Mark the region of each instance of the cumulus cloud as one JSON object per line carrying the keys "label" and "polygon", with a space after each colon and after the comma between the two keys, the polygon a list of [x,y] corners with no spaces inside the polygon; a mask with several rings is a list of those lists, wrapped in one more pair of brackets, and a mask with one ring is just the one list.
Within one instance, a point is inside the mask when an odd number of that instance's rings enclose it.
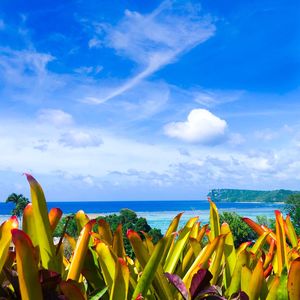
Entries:
{"label": "cumulus cloud", "polygon": [[226,121],[221,119],[213,114],[209,111],[205,109],[193,109],[189,114],[186,121],[182,122],[173,122],[168,124],[164,127],[164,131],[166,135],[170,137],[177,138],[184,141],[193,143],[210,144],[216,144],[220,142],[224,139],[227,125]]}
{"label": "cumulus cloud", "polygon": [[59,109],[43,109],[39,111],[38,115],[38,119],[40,122],[47,123],[51,124],[55,126],[60,126],[71,125],[73,122],[73,116]]}
{"label": "cumulus cloud", "polygon": [[100,146],[103,142],[100,136],[87,132],[79,130],[80,131],[74,130],[69,131],[69,132],[62,134],[61,138],[59,140],[60,143],[65,146],[73,148],[78,148],[95,147]]}

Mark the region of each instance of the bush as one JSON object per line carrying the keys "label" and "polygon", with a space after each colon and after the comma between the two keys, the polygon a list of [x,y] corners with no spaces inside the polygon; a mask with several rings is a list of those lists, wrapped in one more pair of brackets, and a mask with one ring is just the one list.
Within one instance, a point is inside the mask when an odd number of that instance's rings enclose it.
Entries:
{"label": "bush", "polygon": [[296,194],[294,195],[290,195],[285,202],[285,206],[284,210],[290,215],[291,219],[297,233],[298,234],[300,234],[300,194]]}
{"label": "bush", "polygon": [[[125,250],[127,255],[133,258],[134,254],[132,248],[126,235],[127,230],[131,229],[138,232],[143,240],[145,238],[141,232],[147,232],[152,238],[153,243],[156,244],[162,237],[161,229],[153,228],[148,224],[146,219],[138,216],[134,211],[127,209],[122,209],[119,214],[113,214],[105,216],[99,216],[96,220],[103,219],[108,222],[110,226],[112,231],[114,232],[119,224],[122,224],[123,237]],[[66,233],[71,236],[77,238],[78,234],[76,222],[72,215],[63,217],[57,226],[53,236],[59,237],[63,234],[63,230],[68,217],[70,219],[66,229]],[[97,231],[96,227],[94,231]]]}
{"label": "bush", "polygon": [[234,237],[234,243],[235,247],[237,247],[241,244],[245,242],[254,240],[257,238],[257,234],[245,223],[237,213],[233,212],[224,212],[220,214],[220,223],[224,222],[228,223]]}

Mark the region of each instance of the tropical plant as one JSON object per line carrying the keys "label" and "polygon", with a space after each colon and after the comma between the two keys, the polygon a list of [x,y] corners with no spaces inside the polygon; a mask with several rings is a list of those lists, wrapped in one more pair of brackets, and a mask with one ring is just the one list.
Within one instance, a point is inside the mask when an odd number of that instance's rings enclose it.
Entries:
{"label": "tropical plant", "polygon": [[[108,223],[112,231],[115,232],[119,224],[122,224],[122,236],[125,250],[126,254],[132,258],[134,257],[134,253],[126,234],[129,229],[139,232],[140,237],[144,240],[145,239],[144,234],[148,234],[152,239],[152,241],[155,245],[162,237],[161,230],[156,228],[152,228],[147,222],[146,218],[138,217],[134,211],[127,209],[122,209],[119,214],[112,214],[105,216],[99,216],[96,221],[104,220]],[[77,238],[79,234],[77,226],[76,219],[73,214],[68,216],[63,217],[59,222],[55,230],[53,235],[56,237],[60,237],[64,233],[66,233],[72,237]],[[94,229],[97,231],[97,223]],[[67,224],[65,229],[66,222]]]}
{"label": "tropical plant", "polygon": [[21,194],[19,194],[13,193],[9,195],[6,200],[6,203],[12,202],[15,206],[12,211],[11,214],[16,216],[19,218],[21,217],[25,208],[29,202],[28,198],[25,197]]}
{"label": "tropical plant", "polygon": [[[90,220],[83,211],[77,212],[74,217],[80,234],[77,240],[65,234],[56,246],[53,242],[52,235],[62,215],[61,209],[52,209],[48,212],[43,190],[36,180],[30,175],[26,175],[30,185],[32,202],[24,209],[22,230],[18,229],[18,220],[13,216],[0,226],[0,298],[9,299],[37,300],[42,299],[107,299],[111,300],[166,299],[181,299],[190,300],[207,299],[264,300],[281,299],[300,300],[300,259],[299,248],[300,240],[297,236],[289,215],[285,219],[279,211],[275,211],[276,223],[274,232],[265,225],[261,225],[248,218],[242,218],[259,236],[255,242],[245,242],[235,249],[233,235],[229,225],[225,223],[221,224],[217,208],[214,203],[210,201],[210,213],[209,224],[201,226],[197,217],[192,218],[179,230],[178,225],[182,214],[178,214],[171,222],[164,236],[154,245],[150,236],[144,232],[144,241],[136,230],[127,230],[127,236],[136,257],[132,260],[125,252],[121,223],[113,233],[106,220]],[[70,258],[64,257],[63,239],[68,240],[73,253]],[[12,241],[15,249],[9,249]]]}
{"label": "tropical plant", "polygon": [[291,195],[286,199],[285,204],[285,210],[290,216],[294,226],[297,233],[298,234],[300,234],[300,194],[294,194],[296,195]]}
{"label": "tropical plant", "polygon": [[229,226],[233,235],[234,240],[234,244],[236,248],[240,246],[242,243],[255,240],[257,238],[257,234],[244,222],[243,221],[241,216],[234,212],[224,212],[220,214],[220,223],[227,223]]}

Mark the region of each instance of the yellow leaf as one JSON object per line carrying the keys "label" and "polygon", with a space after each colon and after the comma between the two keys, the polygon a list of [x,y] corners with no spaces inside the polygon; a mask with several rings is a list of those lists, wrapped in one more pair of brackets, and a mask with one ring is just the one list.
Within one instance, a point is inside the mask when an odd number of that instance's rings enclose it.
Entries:
{"label": "yellow leaf", "polygon": [[119,300],[123,299],[126,300],[127,298],[129,282],[129,270],[125,262],[122,258],[118,258],[118,259],[115,266],[116,267],[114,280],[113,283],[112,290],[110,296],[110,300]]}
{"label": "yellow leaf", "polygon": [[112,245],[113,241],[113,236],[109,225],[104,219],[100,219],[98,222],[98,232],[100,236],[101,239],[105,241],[110,245]]}
{"label": "yellow leaf", "polygon": [[118,257],[122,257],[125,258],[126,254],[125,252],[123,239],[122,228],[122,224],[119,224],[114,234],[113,239],[113,249],[115,253]]}
{"label": "yellow leaf", "polygon": [[18,226],[18,221],[16,216],[12,216],[6,221],[1,225],[0,230],[0,272],[1,272],[7,258],[10,244],[12,239],[11,230],[17,228]]}
{"label": "yellow leaf", "polygon": [[116,261],[112,254],[108,245],[104,242],[99,241],[96,245],[95,249],[99,257],[98,259],[106,285],[108,286],[110,291],[111,291],[115,274],[115,267]]}
{"label": "yellow leaf", "polygon": [[263,282],[264,280],[263,265],[261,260],[259,260],[251,276],[251,279],[250,279],[248,292],[249,300],[255,300],[259,299],[260,294],[262,290]]}
{"label": "yellow leaf", "polygon": [[45,197],[42,188],[35,178],[28,174],[25,174],[30,185],[31,199],[34,217],[35,231],[37,235],[37,239],[39,247],[42,262],[42,266],[47,269],[58,272],[60,270],[57,258],[56,259],[55,248],[53,242],[52,233],[48,216],[48,212]]}
{"label": "yellow leaf", "polygon": [[300,298],[300,258],[298,258],[291,263],[290,269],[288,275],[288,279],[287,286],[288,290],[289,300],[299,300]]}
{"label": "yellow leaf", "polygon": [[215,204],[215,203],[210,200],[209,199],[210,205],[210,215],[209,222],[211,231],[210,232],[210,239],[211,241],[220,235],[220,227],[219,216],[217,208]]}
{"label": "yellow leaf", "polygon": [[53,208],[49,211],[48,215],[50,224],[50,227],[52,231],[53,233],[55,229],[61,218],[63,213],[61,209],[57,208]]}
{"label": "yellow leaf", "polygon": [[277,249],[276,253],[278,266],[278,274],[280,277],[282,270],[286,267],[287,267],[288,262],[287,255],[287,249],[285,233],[283,218],[281,213],[277,210],[275,211],[276,219],[276,245]]}
{"label": "yellow leaf", "polygon": [[79,280],[82,269],[84,262],[85,257],[87,252],[90,238],[90,230],[91,232],[93,226],[96,222],[95,220],[91,220],[85,225],[81,231],[80,236],[79,236],[71,263],[67,278],[67,280],[70,279],[75,281]]}
{"label": "yellow leaf", "polygon": [[178,237],[172,250],[172,252],[167,258],[166,262],[164,266],[164,271],[169,273],[173,273],[176,267],[176,265],[181,255],[188,240],[191,230],[198,218],[199,217],[194,217],[189,220],[181,231]]}
{"label": "yellow leaf", "polygon": [[27,234],[21,230],[13,229],[12,232],[12,237],[16,250],[16,257],[18,277],[20,289],[22,300],[43,300],[42,289],[39,280],[38,268],[37,261],[34,251],[35,251],[31,241]]}

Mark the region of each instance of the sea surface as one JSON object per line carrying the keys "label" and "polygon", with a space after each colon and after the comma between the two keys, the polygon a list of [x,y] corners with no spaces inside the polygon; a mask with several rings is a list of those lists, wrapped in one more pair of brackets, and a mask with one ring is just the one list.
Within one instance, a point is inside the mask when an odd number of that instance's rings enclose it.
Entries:
{"label": "sea surface", "polygon": [[[112,213],[118,213],[121,209],[126,208],[133,210],[137,213],[138,216],[146,218],[150,226],[161,229],[164,234],[170,222],[178,213],[183,212],[183,215],[181,219],[181,225],[187,221],[190,217],[198,216],[200,221],[204,224],[208,222],[209,216],[209,202],[206,200],[192,201],[188,201],[116,201],[82,202],[47,202],[48,208],[59,207],[63,212],[65,214],[75,213],[79,210],[83,210],[88,214],[104,215]],[[251,218],[255,220],[258,215],[266,216],[269,218],[274,218],[274,210],[276,209],[283,210],[283,203],[247,203],[243,202],[227,203],[218,203],[215,205],[217,205],[219,212],[235,212],[243,216]],[[11,203],[0,203],[0,219],[1,223],[9,216],[13,206]]]}

